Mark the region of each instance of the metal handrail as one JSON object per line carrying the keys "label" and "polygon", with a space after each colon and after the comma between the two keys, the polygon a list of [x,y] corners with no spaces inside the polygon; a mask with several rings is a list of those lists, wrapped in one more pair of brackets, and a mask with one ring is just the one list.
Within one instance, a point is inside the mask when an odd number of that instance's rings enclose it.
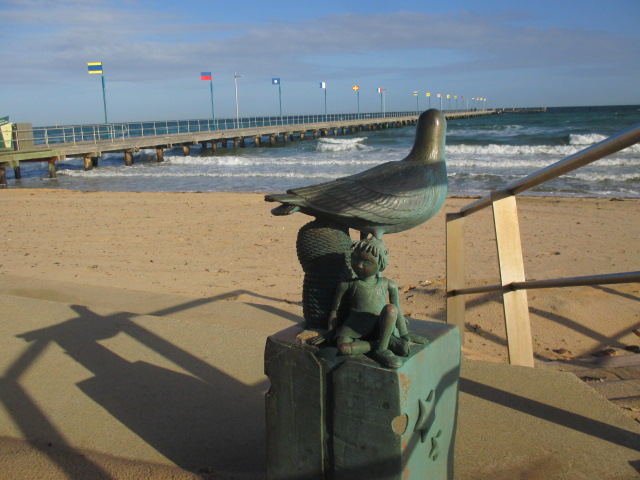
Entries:
{"label": "metal handrail", "polygon": [[555,279],[537,280],[518,282],[514,282],[503,286],[498,284],[475,287],[471,287],[458,289],[454,289],[448,292],[449,296],[489,293],[500,291],[512,291],[532,289],[554,288],[565,287],[600,285],[611,285],[616,284],[640,282],[640,271],[633,271],[621,273],[559,278]]}
{"label": "metal handrail", "polygon": [[[299,125],[321,123],[345,122],[349,121],[377,119],[392,121],[401,117],[416,116],[421,112],[411,111],[400,111],[396,112],[385,112],[299,115],[254,117],[209,119],[156,121],[144,121],[120,123],[72,125],[37,127],[32,128],[34,144],[39,147],[46,147],[63,143],[76,145],[80,143],[96,143],[105,141],[118,142],[131,138],[175,134],[199,133],[244,128],[252,128]],[[462,112],[466,110],[444,110],[445,113]]]}
{"label": "metal handrail", "polygon": [[[447,321],[459,326],[461,341],[464,337],[465,295],[502,291],[510,363],[525,366],[534,366],[528,305],[525,290],[530,289],[601,285],[640,282],[640,271],[540,280],[526,281],[525,276],[515,196],[523,192],[640,142],[640,124],[637,124],[577,153],[493,192],[463,207],[456,213],[447,214],[447,285],[446,289],[447,305]],[[489,206],[493,206],[501,280],[502,284],[471,287],[465,287],[464,258],[464,221],[466,217]]]}
{"label": "metal handrail", "polygon": [[376,118],[392,120],[396,118],[416,115],[418,112],[388,112],[384,113],[376,113],[312,115],[273,116],[233,118],[159,121],[146,121],[119,123],[73,125],[38,127],[33,127],[33,138],[36,145],[41,146],[47,146],[61,143],[76,144],[80,142],[94,142],[109,140],[113,142],[121,141],[130,138],[187,133],[195,133],[234,129],[307,124],[326,122],[337,122]]}

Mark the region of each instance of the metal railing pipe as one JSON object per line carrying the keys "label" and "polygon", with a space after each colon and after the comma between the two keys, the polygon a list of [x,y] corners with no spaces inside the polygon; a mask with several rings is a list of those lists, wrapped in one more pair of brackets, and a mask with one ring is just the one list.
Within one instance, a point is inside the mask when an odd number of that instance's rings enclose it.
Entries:
{"label": "metal railing pipe", "polygon": [[490,285],[457,289],[447,292],[447,296],[466,295],[531,289],[560,288],[582,286],[591,286],[633,283],[640,282],[640,271],[633,271],[631,272],[585,276],[550,279],[542,280],[535,280],[520,282],[514,282],[504,286],[499,284]]}
{"label": "metal railing pipe", "polygon": [[[564,159],[510,184],[503,188],[496,191],[498,194],[515,195],[591,163],[640,142],[640,124],[636,124],[606,139]],[[470,215],[491,205],[492,200],[489,194],[462,208],[459,212],[463,215]]]}
{"label": "metal railing pipe", "polygon": [[581,286],[607,285],[640,282],[640,271],[633,271],[631,272],[587,276],[575,277],[570,277],[554,279],[529,281],[519,282],[515,282],[510,285],[511,289],[515,290],[532,289],[553,288]]}

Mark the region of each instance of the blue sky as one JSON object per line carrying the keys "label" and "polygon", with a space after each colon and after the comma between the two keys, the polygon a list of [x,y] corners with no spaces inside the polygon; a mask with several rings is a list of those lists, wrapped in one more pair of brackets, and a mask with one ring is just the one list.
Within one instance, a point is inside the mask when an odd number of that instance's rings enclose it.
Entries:
{"label": "blue sky", "polygon": [[210,83],[199,79],[202,71],[212,71],[215,109],[218,117],[235,117],[234,70],[243,76],[237,80],[240,116],[279,115],[278,87],[270,82],[275,76],[281,79],[283,114],[324,113],[324,95],[318,82],[326,81],[328,113],[356,112],[358,104],[352,85],[360,85],[360,112],[380,111],[379,87],[385,88],[386,111],[415,110],[417,89],[420,110],[428,107],[427,91],[432,94],[431,106],[438,106],[435,94],[486,98],[487,107],[568,106],[622,104],[640,104],[640,0],[538,0],[534,2],[499,0],[395,0],[326,0],[321,2],[237,0],[233,2],[213,0],[0,0],[0,40],[3,54],[0,69],[0,116],[36,125],[98,123],[104,120],[100,75],[87,75],[87,62],[103,61],[109,122],[207,118],[211,116]]}

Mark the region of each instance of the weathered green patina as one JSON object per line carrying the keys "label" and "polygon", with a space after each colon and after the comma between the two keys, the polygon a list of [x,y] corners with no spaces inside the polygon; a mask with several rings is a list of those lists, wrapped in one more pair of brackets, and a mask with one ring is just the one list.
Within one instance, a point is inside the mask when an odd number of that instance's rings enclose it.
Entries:
{"label": "weathered green patina", "polygon": [[265,348],[265,371],[272,385],[266,397],[268,467],[270,480],[370,480],[374,479],[395,480],[444,480],[453,478],[453,458],[457,411],[460,358],[459,336],[456,327],[436,322],[411,321],[411,329],[430,341],[425,345],[411,345],[409,354],[398,369],[384,368],[366,355],[340,355],[335,346],[314,347],[305,340],[315,333],[297,325],[269,337]]}

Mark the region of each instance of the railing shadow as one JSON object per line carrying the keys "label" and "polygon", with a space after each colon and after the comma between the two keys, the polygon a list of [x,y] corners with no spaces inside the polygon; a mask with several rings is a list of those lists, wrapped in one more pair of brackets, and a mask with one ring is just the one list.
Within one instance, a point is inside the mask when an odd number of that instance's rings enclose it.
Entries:
{"label": "railing shadow", "polygon": [[[83,458],[83,475],[41,445],[50,444],[71,452],[77,451],[20,384],[20,379],[50,345],[56,344],[77,363],[94,375],[76,385],[81,391],[162,455],[183,469],[194,472],[207,471],[254,472],[261,476],[266,465],[264,406],[263,397],[268,385],[266,379],[252,385],[247,385],[191,353],[135,322],[136,314],[120,312],[102,316],[86,306],[71,305],[76,316],[58,324],[18,335],[30,345],[10,366],[1,380],[0,401],[29,443],[46,455],[72,480],[84,478],[111,479],[110,475],[89,459]],[[182,372],[144,361],[129,361],[100,343],[118,335],[126,335],[178,367]],[[166,315],[230,297],[225,295],[206,299],[199,299],[159,310],[150,315]],[[232,347],[221,343],[223,339],[211,338],[211,349],[242,348],[242,340]],[[268,310],[294,322],[301,320],[288,312],[270,306]],[[108,432],[94,432],[101,436]]]}
{"label": "railing shadow", "polygon": [[633,450],[640,451],[640,435],[631,431],[590,418],[510,392],[466,378],[463,375],[460,380],[460,391],[467,394],[513,409],[540,419],[560,425],[571,429]]}

